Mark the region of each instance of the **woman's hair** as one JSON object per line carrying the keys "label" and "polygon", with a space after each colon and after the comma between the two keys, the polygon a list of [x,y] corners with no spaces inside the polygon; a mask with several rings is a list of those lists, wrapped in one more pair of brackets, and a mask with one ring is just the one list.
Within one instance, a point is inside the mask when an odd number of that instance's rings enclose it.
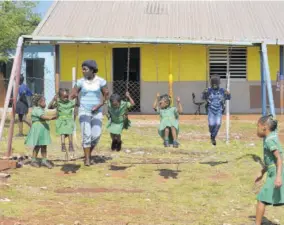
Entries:
{"label": "woman's hair", "polygon": [[91,60],[87,60],[82,63],[82,67],[85,67],[83,66],[90,68],[88,69],[93,70],[93,73],[98,73],[98,66],[96,62],[97,61]]}
{"label": "woman's hair", "polygon": [[61,94],[65,92],[69,95],[69,89],[65,88],[60,88],[58,94],[58,95],[60,98]]}
{"label": "woman's hair", "polygon": [[270,131],[275,131],[277,129],[278,125],[278,121],[275,119],[274,119],[273,115],[266,115],[268,116],[263,116],[259,119],[258,123],[262,124],[263,125],[267,125],[269,127]]}
{"label": "woman's hair", "polygon": [[34,94],[32,98],[32,102],[34,106],[38,106],[39,105],[39,101],[43,98],[43,96],[38,94]]}
{"label": "woman's hair", "polygon": [[115,101],[121,102],[121,98],[119,94],[115,93],[110,96],[110,101],[111,103]]}
{"label": "woman's hair", "polygon": [[159,101],[166,100],[164,101],[168,102],[168,105],[171,105],[171,97],[167,94],[163,94],[165,95],[161,95]]}

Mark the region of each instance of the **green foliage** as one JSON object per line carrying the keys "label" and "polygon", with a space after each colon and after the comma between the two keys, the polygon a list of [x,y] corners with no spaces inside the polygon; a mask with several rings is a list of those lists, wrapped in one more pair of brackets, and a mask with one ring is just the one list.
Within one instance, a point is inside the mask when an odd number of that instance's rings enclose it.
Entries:
{"label": "green foliage", "polygon": [[6,62],[8,59],[8,51],[16,47],[17,40],[19,36],[23,35],[27,35],[31,34],[36,27],[40,21],[40,15],[35,13],[31,10],[37,5],[37,2],[25,1],[17,1],[5,0],[0,2],[0,58],[0,62]]}

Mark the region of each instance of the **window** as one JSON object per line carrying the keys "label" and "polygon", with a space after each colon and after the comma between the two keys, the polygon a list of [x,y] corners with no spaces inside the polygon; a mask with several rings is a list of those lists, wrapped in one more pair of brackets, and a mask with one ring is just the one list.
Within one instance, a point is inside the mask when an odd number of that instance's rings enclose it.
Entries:
{"label": "window", "polygon": [[25,59],[26,67],[26,83],[33,93],[42,94],[44,93],[44,67],[45,59],[43,58],[37,58],[33,59]]}
{"label": "window", "polygon": [[209,64],[210,76],[217,74],[221,76],[221,79],[226,79],[227,67],[228,66],[229,67],[230,77],[232,79],[246,79],[246,69],[247,53],[247,49],[244,47],[224,47],[220,48],[216,47],[212,47],[210,48],[209,49]]}

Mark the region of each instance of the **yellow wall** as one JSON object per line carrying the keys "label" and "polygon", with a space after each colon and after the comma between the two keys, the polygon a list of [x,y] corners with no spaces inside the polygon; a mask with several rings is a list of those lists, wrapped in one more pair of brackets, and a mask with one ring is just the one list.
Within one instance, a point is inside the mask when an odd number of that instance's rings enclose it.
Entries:
{"label": "yellow wall", "polygon": [[[260,48],[258,47],[248,47],[247,56],[247,75],[248,81],[259,81],[261,80],[260,61]],[[280,50],[280,46],[270,45],[268,47],[268,55],[270,71],[271,80],[276,80],[276,75],[279,70],[280,64],[280,55],[279,57]]]}
{"label": "yellow wall", "polygon": [[[176,45],[157,45],[156,50],[155,49],[155,45],[147,44],[143,45],[130,45],[133,47],[140,47],[141,51],[141,81],[157,81],[156,64],[156,52],[157,50],[158,72],[158,81],[167,81],[169,72],[169,62],[170,48],[172,52],[172,72],[174,81],[206,81],[207,67],[208,67],[207,62],[206,47],[197,45],[184,45],[180,48]],[[68,44],[62,44],[60,47],[60,71],[61,81],[72,81],[72,67],[77,67],[77,78],[82,77],[81,68],[81,63],[87,59],[94,59],[97,61],[99,68],[99,75],[110,81],[112,80],[112,48],[119,47],[129,47],[125,45],[106,45],[106,50],[104,44],[82,44],[78,45]],[[260,64],[259,47],[248,47],[247,56],[247,77],[248,81],[260,81]],[[268,46],[268,52],[270,71],[272,80],[276,80],[276,74],[279,69],[279,46]]]}
{"label": "yellow wall", "polygon": [[[174,81],[201,81],[206,80],[206,47],[194,45],[182,46],[180,50],[178,46],[174,45],[170,47],[167,45],[158,45],[156,51],[157,51],[158,71],[158,81],[168,81],[170,50],[171,47],[172,55],[172,72]],[[97,61],[99,68],[99,75],[105,78],[107,73],[107,80],[111,80],[112,74],[112,61],[111,63],[112,48],[119,47],[128,47],[124,45],[107,45],[105,50],[105,45],[101,44],[85,44],[75,45],[65,44],[60,46],[60,71],[61,81],[71,81],[72,77],[72,67],[77,67],[77,77],[82,77],[81,68],[81,63],[87,59],[94,59]],[[140,47],[141,51],[141,80],[146,81],[157,81],[155,46],[153,45],[130,45],[133,47]],[[105,66],[105,51],[106,53],[106,69]]]}

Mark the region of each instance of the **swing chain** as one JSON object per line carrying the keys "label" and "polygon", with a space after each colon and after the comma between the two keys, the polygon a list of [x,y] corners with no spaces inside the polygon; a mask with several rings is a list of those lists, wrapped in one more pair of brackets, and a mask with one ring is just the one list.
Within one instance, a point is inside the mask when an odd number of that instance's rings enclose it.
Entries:
{"label": "swing chain", "polygon": [[127,73],[126,88],[127,93],[128,92],[129,82],[129,74],[130,60],[130,47],[128,47],[127,60]]}
{"label": "swing chain", "polygon": [[179,46],[179,52],[178,56],[179,54],[178,61],[179,62],[178,65],[179,66],[178,73],[178,80],[180,83],[180,79],[181,65],[181,61],[180,63],[181,59],[181,44],[177,45]]}
{"label": "swing chain", "polygon": [[157,43],[155,46],[155,57],[156,71],[156,81],[158,84],[159,71],[158,58],[158,54]]}

